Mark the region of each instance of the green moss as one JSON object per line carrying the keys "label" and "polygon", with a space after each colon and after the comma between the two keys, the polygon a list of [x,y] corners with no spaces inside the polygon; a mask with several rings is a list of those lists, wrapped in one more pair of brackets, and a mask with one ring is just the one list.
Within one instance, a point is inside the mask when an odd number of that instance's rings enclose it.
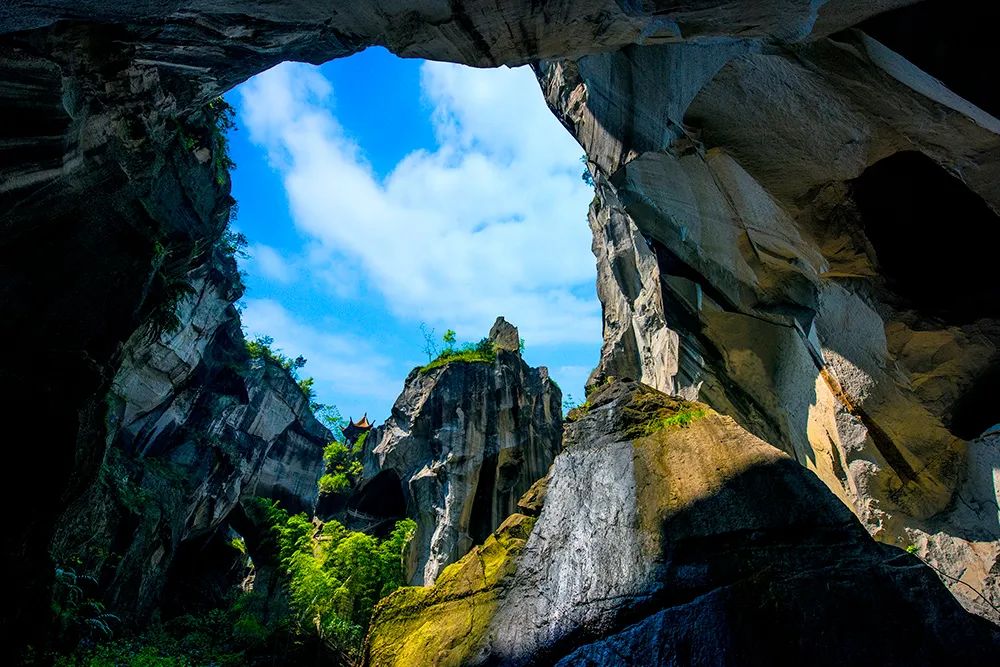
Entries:
{"label": "green moss", "polygon": [[487,341],[485,345],[482,341],[478,345],[465,347],[458,349],[447,349],[431,362],[420,368],[420,373],[426,373],[436,368],[442,367],[454,362],[481,363],[493,363],[496,358],[496,352],[492,345]]}
{"label": "green moss", "polygon": [[687,401],[669,396],[644,385],[637,384],[631,395],[631,399],[622,407],[620,416],[623,434],[631,439],[644,437],[668,428],[686,427],[695,421],[710,414],[711,410],[702,404]]}
{"label": "green moss", "polygon": [[369,664],[401,667],[423,665],[448,666],[464,664],[481,644],[497,607],[497,594],[504,579],[514,574],[518,558],[535,523],[535,518],[516,513],[508,518],[483,544],[443,571],[432,588],[410,587],[399,589],[382,601],[376,609],[368,639]]}
{"label": "green moss", "polygon": [[703,408],[691,408],[681,410],[668,416],[654,419],[645,424],[645,433],[649,435],[664,429],[677,427],[684,428],[688,427],[691,423],[707,415],[708,411]]}

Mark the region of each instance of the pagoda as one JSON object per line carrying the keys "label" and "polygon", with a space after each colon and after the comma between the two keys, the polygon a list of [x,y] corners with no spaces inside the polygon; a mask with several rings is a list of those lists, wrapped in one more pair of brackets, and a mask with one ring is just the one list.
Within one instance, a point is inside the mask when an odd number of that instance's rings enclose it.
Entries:
{"label": "pagoda", "polygon": [[367,413],[365,413],[361,420],[355,423],[351,417],[348,427],[340,427],[346,443],[352,445],[364,434],[370,431],[373,427],[367,418]]}

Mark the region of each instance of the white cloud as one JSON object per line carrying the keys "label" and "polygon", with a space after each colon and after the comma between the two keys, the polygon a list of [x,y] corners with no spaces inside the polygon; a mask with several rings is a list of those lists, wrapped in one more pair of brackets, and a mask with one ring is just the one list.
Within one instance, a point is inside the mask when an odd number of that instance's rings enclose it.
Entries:
{"label": "white cloud", "polygon": [[316,67],[288,62],[252,79],[242,87],[241,118],[253,141],[266,148],[270,161],[283,176],[295,224],[315,244],[307,255],[311,273],[321,275],[350,267],[381,292],[396,315],[455,328],[462,337],[477,338],[500,313],[517,324],[530,344],[593,342],[600,338],[600,312],[595,297],[579,298],[579,288],[593,289],[594,267],[585,210],[593,192],[581,181],[580,149],[546,108],[529,69],[476,70],[455,65],[427,62],[422,67],[421,86],[433,109],[433,122],[440,145],[437,150],[411,152],[382,182],[365,162],[357,145],[347,138],[330,110],[333,88]]}
{"label": "white cloud", "polygon": [[372,348],[369,343],[356,337],[328,333],[298,320],[277,302],[267,299],[247,299],[242,314],[242,321],[248,337],[271,336],[274,340],[273,347],[291,356],[303,355],[308,361],[301,375],[315,378],[320,395],[342,395],[348,391],[351,395],[391,402],[395,397],[400,383],[392,372],[390,360]]}
{"label": "white cloud", "polygon": [[287,285],[295,280],[295,269],[278,251],[271,247],[263,244],[256,244],[247,249],[252,261],[251,265],[254,271],[264,277],[280,284]]}

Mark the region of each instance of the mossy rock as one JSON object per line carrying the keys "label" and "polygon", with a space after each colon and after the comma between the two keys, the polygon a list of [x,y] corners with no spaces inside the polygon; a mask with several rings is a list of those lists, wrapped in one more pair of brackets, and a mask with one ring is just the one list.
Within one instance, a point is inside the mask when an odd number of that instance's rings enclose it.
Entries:
{"label": "mossy rock", "polygon": [[518,558],[535,523],[535,517],[514,513],[480,546],[476,547],[462,559],[443,570],[433,587],[402,587],[376,606],[366,643],[365,665],[402,667],[431,665],[445,667],[461,665],[479,648],[495,611],[501,582],[515,571]]}

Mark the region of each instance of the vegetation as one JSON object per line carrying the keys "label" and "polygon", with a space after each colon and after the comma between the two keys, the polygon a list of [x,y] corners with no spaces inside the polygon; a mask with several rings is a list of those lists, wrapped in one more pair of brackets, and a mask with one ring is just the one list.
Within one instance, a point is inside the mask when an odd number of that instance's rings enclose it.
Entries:
{"label": "vegetation", "polygon": [[580,159],[581,163],[585,164],[583,171],[581,175],[581,179],[590,187],[594,187],[595,183],[592,175],[589,168],[587,156],[583,155]]}
{"label": "vegetation", "polygon": [[702,408],[690,408],[680,410],[673,414],[651,420],[646,424],[646,434],[651,434],[669,428],[685,428],[695,421],[707,415],[708,411]]}
{"label": "vegetation", "polygon": [[[426,373],[436,368],[455,362],[469,362],[492,363],[496,358],[496,350],[493,342],[486,338],[481,339],[478,343],[467,343],[456,347],[457,337],[454,330],[448,329],[442,337],[444,348],[438,353],[437,346],[433,345],[430,337],[433,333],[433,329],[428,332],[422,323],[421,329],[425,337],[425,351],[429,358],[429,363],[420,368],[420,373]],[[432,359],[432,353],[436,353],[436,357]]]}
{"label": "vegetation", "polygon": [[331,442],[324,448],[325,474],[319,479],[319,490],[323,494],[347,495],[361,476],[362,470],[361,455],[369,432],[365,432],[358,437],[353,446],[337,440]]}
{"label": "vegetation", "polygon": [[294,625],[300,633],[314,633],[341,652],[353,657],[357,655],[376,602],[404,584],[403,560],[404,551],[415,529],[415,522],[408,519],[399,521],[389,536],[383,541],[361,532],[349,531],[340,522],[332,521],[317,526],[304,514],[290,515],[271,501],[259,500],[259,506],[269,522],[276,537],[281,566],[289,578],[289,593]]}
{"label": "vegetation", "polygon": [[316,395],[314,387],[315,381],[313,377],[299,378],[299,371],[308,362],[302,355],[292,358],[284,354],[281,350],[273,348],[274,339],[270,336],[259,336],[251,340],[246,341],[246,351],[252,359],[264,359],[272,361],[290,373],[297,383],[304,396],[309,400],[311,409],[315,412],[322,412],[332,407],[314,402]]}
{"label": "vegetation", "polygon": [[142,634],[91,645],[84,645],[72,655],[63,656],[56,660],[57,667],[83,666],[90,667],[202,667],[208,665],[219,667],[240,667],[249,663],[248,655],[279,654],[286,652],[290,643],[289,623],[287,619],[275,619],[265,622],[265,600],[255,593],[241,593],[226,607],[195,614],[187,614],[153,626]]}

